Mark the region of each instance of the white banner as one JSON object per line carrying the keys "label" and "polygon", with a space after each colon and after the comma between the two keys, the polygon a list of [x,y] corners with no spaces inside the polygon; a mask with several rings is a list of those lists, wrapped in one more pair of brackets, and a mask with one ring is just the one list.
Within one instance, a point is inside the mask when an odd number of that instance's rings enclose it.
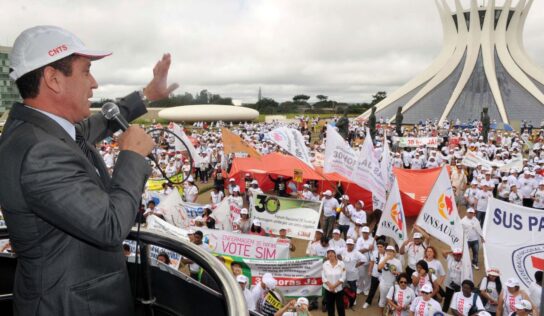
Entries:
{"label": "white banner", "polygon": [[322,290],[322,271],[323,257],[310,257],[285,260],[264,260],[248,259],[236,257],[222,256],[225,260],[225,264],[228,266],[235,262],[241,264],[243,274],[247,276],[253,286],[260,282],[262,277],[266,273],[271,273],[273,277],[277,280],[277,288],[280,289],[284,296],[298,298],[298,297],[321,296]]}
{"label": "white banner", "polygon": [[393,141],[398,144],[399,147],[418,147],[422,146],[436,148],[438,145],[438,137],[393,137]]}
{"label": "white banner", "polygon": [[256,259],[287,259],[289,256],[289,243],[280,243],[277,238],[265,237],[256,235],[242,234],[213,229],[201,229],[204,235],[204,241],[209,247],[211,251],[218,254]]}
{"label": "white banner", "polygon": [[[176,270],[180,268],[179,267],[181,262],[181,255],[177,253],[161,247],[154,245],[150,245],[150,250],[149,254],[151,258],[157,260],[158,255],[162,253],[166,254],[170,260],[170,262],[168,265]],[[137,244],[135,240],[126,240],[122,243],[130,246],[131,257],[136,255],[136,248]],[[136,262],[134,260],[130,262]]]}
{"label": "white banner", "polygon": [[175,226],[165,221],[154,215],[149,215],[146,220],[146,229],[153,230],[164,233],[169,234],[175,237],[188,241],[188,231],[184,229]]}
{"label": "white banner", "polygon": [[462,278],[472,280],[472,270],[467,245],[464,241],[464,233],[454,196],[450,179],[446,167],[443,167],[415,223],[428,233],[452,248],[459,248],[463,249],[463,265]]}
{"label": "white banner", "polygon": [[371,192],[372,192],[373,202],[373,209],[378,209],[382,210],[385,205],[386,199],[385,184],[380,165],[375,156],[372,141],[369,130],[367,128],[367,133],[361,151],[360,151],[356,166],[351,178],[357,185]]}
{"label": "white banner", "polygon": [[315,231],[319,222],[322,202],[317,202],[280,197],[264,194],[259,194],[254,197],[253,209],[251,213],[251,220],[259,219],[264,230],[275,235],[279,235],[279,230],[283,228],[287,230],[287,236],[289,237],[307,240],[314,240]]}
{"label": "white banner", "polygon": [[298,130],[292,128],[284,127],[279,127],[269,132],[269,138],[289,153],[302,161],[312,168],[314,168],[311,162],[309,152],[302,135]]}
{"label": "white banner", "polygon": [[390,192],[393,184],[394,179],[393,166],[393,161],[391,157],[389,145],[387,141],[387,134],[384,130],[384,138],[383,149],[381,158],[380,165],[381,170],[385,185],[386,192]]}
{"label": "white banner", "polygon": [[357,161],[357,157],[354,151],[336,130],[334,126],[328,125],[327,128],[326,144],[325,149],[324,166],[323,173],[337,173],[349,179],[352,177]]}
{"label": "white banner", "polygon": [[197,152],[195,148],[190,140],[184,132],[182,127],[175,123],[171,123],[172,127],[171,129],[175,135],[179,137],[186,144],[186,148],[179,139],[175,138],[175,145],[176,151],[183,151],[188,150],[194,162],[194,166],[199,166],[202,158],[200,156]]}
{"label": "white banner", "polygon": [[476,168],[480,164],[485,168],[490,169],[494,166],[498,167],[501,172],[509,172],[513,168],[519,171],[523,169],[523,159],[522,155],[518,155],[513,157],[509,163],[503,163],[494,161],[492,162],[488,160],[478,156],[475,152],[468,152],[463,158],[461,163],[466,166],[470,168]]}
{"label": "white banner", "polygon": [[544,211],[520,206],[491,198],[488,203],[483,232],[485,241],[483,245],[485,265],[487,268],[494,267],[498,268],[503,276],[518,278],[521,282],[521,286],[526,290],[534,280],[534,275],[537,270],[544,270]]}
{"label": "white banner", "polygon": [[187,229],[190,225],[190,220],[186,213],[184,207],[184,203],[178,191],[179,190],[171,190],[173,191],[163,199],[162,198],[157,208],[158,209],[163,211],[165,220],[169,223],[177,227]]}
{"label": "white banner", "polygon": [[216,221],[215,225],[216,229],[227,231],[232,231],[232,222],[240,216],[240,209],[235,203],[230,203],[228,198],[224,198],[222,202],[218,204],[216,208],[212,211]]}
{"label": "white banner", "polygon": [[392,188],[382,213],[376,234],[378,236],[387,236],[393,238],[399,247],[400,247],[407,238],[406,220],[401,198],[397,180],[395,179]]}

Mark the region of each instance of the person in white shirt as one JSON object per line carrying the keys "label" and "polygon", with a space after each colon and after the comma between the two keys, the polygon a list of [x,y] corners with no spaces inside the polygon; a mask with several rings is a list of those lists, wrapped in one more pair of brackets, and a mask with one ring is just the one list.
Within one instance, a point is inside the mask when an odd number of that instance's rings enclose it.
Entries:
{"label": "person in white shirt", "polygon": [[312,250],[312,249],[314,246],[314,244],[316,244],[320,243],[322,236],[323,238],[323,233],[322,229],[316,229],[316,231],[314,235],[314,240],[310,242],[308,242],[307,248],[305,253],[307,256],[311,256]]}
{"label": "person in white shirt", "polygon": [[469,280],[463,280],[461,287],[461,291],[454,293],[451,306],[451,311],[454,316],[470,316],[474,314],[470,312],[471,308],[475,305],[477,311],[485,310],[482,302],[479,295],[473,292],[475,287],[473,282]]}
{"label": "person in white shirt", "polygon": [[497,189],[497,197],[502,200],[508,202],[508,200],[510,192],[510,187],[508,184],[508,178],[506,177],[502,177],[501,180],[502,180]]}
{"label": "person in white shirt", "polygon": [[413,159],[411,159],[410,166],[411,164],[411,169],[416,170],[422,169],[424,167],[424,163],[422,158],[420,158],[420,155],[417,151]]}
{"label": "person in white shirt", "polygon": [[392,286],[387,294],[387,300],[391,310],[393,310],[392,316],[409,316],[409,309],[412,302],[416,296],[413,290],[409,286],[409,276],[405,273],[401,273],[397,278],[397,285]]}
{"label": "person in white shirt", "polygon": [[387,295],[391,287],[394,286],[396,278],[402,271],[402,265],[399,259],[395,258],[396,252],[395,247],[389,244],[386,248],[385,255],[380,261],[378,265],[378,270],[382,270],[379,280],[379,286],[380,296],[379,300],[378,305],[382,311],[385,306],[387,302]]}
{"label": "person in white shirt", "polygon": [[490,191],[493,184],[484,181],[482,184],[482,187],[476,195],[476,203],[477,217],[480,222],[482,226],[485,219],[486,212],[489,199],[493,197],[493,195],[492,191]]}
{"label": "person in white shirt", "polygon": [[529,287],[529,297],[534,306],[537,315],[539,315],[539,311],[541,304],[542,290],[542,286],[543,272],[544,271],[540,270],[535,272],[534,277],[535,277],[535,281],[530,284]]}
{"label": "person in white shirt", "polygon": [[254,202],[254,198],[259,194],[263,194],[263,192],[259,185],[258,181],[254,179],[250,182],[250,186],[247,190],[246,193],[248,198],[249,204],[249,209],[253,209]]}
{"label": "person in white shirt", "polygon": [[311,190],[309,189],[311,188],[309,184],[304,184],[303,187],[303,189],[300,194],[301,195],[300,198],[304,200],[309,200],[309,201],[313,199],[313,194]]}
{"label": "person in white shirt", "polygon": [[331,247],[335,249],[336,253],[341,254],[346,247],[346,243],[344,239],[341,238],[341,233],[339,229],[334,229],[333,232],[333,238],[329,240],[329,247]]}
{"label": "person in white shirt", "polygon": [[371,276],[371,284],[370,288],[369,293],[363,306],[363,310],[364,309],[368,308],[371,304],[373,300],[375,294],[379,287],[380,278],[382,273],[380,269],[378,269],[379,264],[385,255],[385,251],[386,243],[381,240],[377,242],[377,249],[373,252],[367,274]]}
{"label": "person in white shirt", "polygon": [[291,300],[283,307],[274,314],[274,316],[311,316],[311,314],[308,310],[309,306],[309,300],[304,297],[300,297],[296,300]]}
{"label": "person in white shirt", "polygon": [[486,270],[487,275],[483,277],[480,283],[480,295],[484,303],[485,310],[491,313],[495,314],[497,310],[499,295],[502,289],[502,284],[500,278],[500,271],[496,268],[493,267]]}
{"label": "person in white shirt", "polygon": [[244,203],[243,199],[238,188],[234,188],[231,195],[227,198],[229,202],[229,204],[233,204],[237,207],[241,209],[243,207],[243,203]]}
{"label": "person in white shirt", "polygon": [[235,179],[234,178],[230,178],[229,181],[229,183],[227,187],[228,193],[232,195],[235,190],[238,190],[236,191],[240,192],[240,187],[235,183]]}
{"label": "person in white shirt", "polygon": [[355,249],[365,256],[367,260],[364,265],[360,267],[359,272],[359,279],[357,283],[358,287],[357,292],[358,294],[363,293],[368,296],[371,284],[371,275],[369,266],[372,259],[372,254],[374,250],[374,246],[375,242],[374,238],[370,234],[370,230],[368,226],[363,226],[358,218],[356,227],[360,227],[361,235],[360,237],[357,237]]}
{"label": "person in white shirt", "polygon": [[510,203],[518,205],[523,205],[523,199],[521,195],[519,193],[517,189],[517,185],[516,184],[512,184],[510,187],[510,192],[508,200]]}
{"label": "person in white shirt", "polygon": [[224,197],[224,195],[222,191],[220,191],[218,187],[213,187],[212,191],[210,193],[210,201],[213,207],[214,205],[214,207],[219,204],[220,204]]}
{"label": "person in white shirt", "polygon": [[195,203],[198,196],[198,188],[194,183],[193,177],[189,177],[184,185],[184,193],[185,201],[191,203]]}
{"label": "person in white shirt", "polygon": [[537,312],[533,313],[534,309],[532,303],[528,300],[522,300],[514,305],[515,309],[515,312],[513,312],[508,316],[530,316],[539,315]]}
{"label": "person in white shirt", "polygon": [[428,247],[429,243],[430,236],[421,232],[417,232],[413,234],[413,239],[407,239],[401,246],[399,252],[402,255],[407,255],[408,259],[406,270],[409,278],[411,278],[412,274],[416,269],[416,263],[424,258],[425,253],[425,249]]}
{"label": "person in white shirt", "polygon": [[433,316],[437,313],[441,313],[441,306],[437,301],[432,298],[433,288],[430,284],[426,284],[422,286],[419,294],[413,301],[410,307],[409,316]]}
{"label": "person in white shirt", "polygon": [[345,316],[345,310],[343,298],[344,294],[343,288],[346,280],[346,271],[345,264],[341,261],[337,259],[337,255],[333,247],[327,250],[327,258],[328,260],[323,263],[322,276],[323,287],[325,290],[325,297],[328,315],[333,316],[335,315],[335,306],[336,304],[336,309],[339,316]]}
{"label": "person in white shirt", "polygon": [[463,248],[455,248],[451,251],[445,251],[441,254],[446,258],[447,262],[447,275],[445,284],[446,288],[443,305],[443,312],[448,312],[454,293],[460,291],[463,279],[462,280],[463,264],[462,260],[463,252]]}
{"label": "person in white shirt", "polygon": [[523,176],[518,179],[518,183],[519,187],[518,189],[522,197],[523,201],[523,206],[528,207],[532,207],[533,202],[531,198],[531,195],[533,191],[537,188],[537,183],[534,178],[531,177],[531,172],[527,170],[523,174]]}
{"label": "person in white shirt", "polygon": [[416,263],[416,271],[412,275],[412,283],[416,296],[418,296],[422,287],[426,284],[431,285],[433,292],[433,297],[437,293],[439,289],[436,283],[437,278],[434,274],[429,272],[429,266],[425,260],[421,260]]}
{"label": "person in white shirt", "polygon": [[[355,206],[352,212],[351,213],[351,219],[350,228],[354,228],[355,227],[355,223],[359,218],[362,225],[368,224],[367,223],[367,214],[365,210],[363,209],[365,205],[365,204],[362,200],[358,200],[355,204]],[[351,237],[355,240],[359,237],[357,236],[356,238]]]}
{"label": "person in white shirt", "polygon": [[[346,247],[340,255],[340,259],[344,262],[346,269],[346,287],[355,293],[356,293],[357,289],[357,281],[359,278],[359,268],[363,265],[368,262],[367,257],[355,249],[355,242],[351,239],[346,239]],[[350,306],[353,311],[355,304],[355,298],[353,299],[349,299]]]}
{"label": "person in white shirt", "polygon": [[252,297],[251,291],[247,288],[248,279],[245,275],[241,274],[236,276],[236,280],[240,286],[242,290],[249,311],[255,311],[255,303]]}
{"label": "person in white shirt", "polygon": [[484,243],[483,234],[480,222],[475,216],[475,212],[473,208],[468,208],[465,216],[461,221],[462,226],[464,231],[464,235],[467,241],[468,245],[472,252],[473,257],[472,262],[474,269],[479,270],[478,263],[479,244],[480,240]]}
{"label": "person in white shirt", "polygon": [[255,311],[259,311],[264,299],[268,293],[276,288],[277,284],[277,280],[273,277],[271,273],[265,273],[262,277],[260,282],[251,288],[251,293],[252,305],[255,306]]}
{"label": "person in white shirt", "polygon": [[349,197],[348,195],[344,195],[343,194],[341,203],[339,207],[340,208],[340,212],[338,222],[338,228],[340,232],[344,235],[344,238],[347,238],[347,233],[350,227],[352,215],[355,211],[354,207],[349,203]]}
{"label": "person in white shirt", "polygon": [[467,207],[470,207],[475,208],[476,207],[478,188],[477,189],[478,183],[478,181],[474,179],[475,180],[472,180],[470,188],[468,188],[465,192],[464,196],[465,202]]}
{"label": "person in white shirt", "polygon": [[334,227],[336,220],[337,209],[339,205],[338,201],[332,196],[332,191],[328,190],[323,193],[323,197],[322,201],[323,205],[323,214],[325,218],[323,227],[324,235],[329,238],[332,236],[332,231]]}
{"label": "person in white shirt", "polygon": [[[516,277],[508,279],[505,283],[505,285],[499,295],[497,310],[497,316],[504,316],[511,315],[511,313],[515,312],[518,307],[515,306],[519,304],[524,300],[529,301],[529,296],[525,291],[520,289],[520,282]],[[529,310],[533,308],[530,306]]]}
{"label": "person in white shirt", "polygon": [[538,185],[538,189],[535,189],[531,195],[531,197],[533,200],[533,208],[540,209],[544,209],[544,181],[542,180],[541,180]]}

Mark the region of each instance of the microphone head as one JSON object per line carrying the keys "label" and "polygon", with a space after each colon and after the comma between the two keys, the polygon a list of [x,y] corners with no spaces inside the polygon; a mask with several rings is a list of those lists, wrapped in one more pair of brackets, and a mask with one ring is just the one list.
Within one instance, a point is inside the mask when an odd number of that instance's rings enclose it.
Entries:
{"label": "microphone head", "polygon": [[120,113],[119,106],[112,102],[107,102],[102,106],[101,111],[102,115],[108,120],[111,120],[119,115]]}

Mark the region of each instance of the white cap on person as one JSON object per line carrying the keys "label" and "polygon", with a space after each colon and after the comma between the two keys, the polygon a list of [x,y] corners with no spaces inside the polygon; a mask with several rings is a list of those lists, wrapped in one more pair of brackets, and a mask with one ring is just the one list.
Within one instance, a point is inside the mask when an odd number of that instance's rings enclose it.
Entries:
{"label": "white cap on person", "polygon": [[475,213],[475,212],[474,208],[470,207],[467,209],[467,213]]}
{"label": "white cap on person", "polygon": [[346,244],[350,245],[354,245],[355,244],[353,239],[350,238],[346,240]]}
{"label": "white cap on person", "polygon": [[332,233],[335,234],[340,234],[341,233],[339,229],[334,229]]}
{"label": "white cap on person", "polygon": [[433,289],[433,288],[430,283],[425,283],[421,288],[421,290],[420,291],[424,293],[432,293]]}
{"label": "white cap on person", "polygon": [[241,274],[236,277],[236,281],[239,283],[242,283],[247,284],[248,280],[248,277],[244,275]]}
{"label": "white cap on person", "polygon": [[254,219],[253,221],[253,225],[259,227],[261,226],[261,221],[258,219]]}
{"label": "white cap on person", "polygon": [[389,244],[386,248],[386,251],[392,251],[396,252],[396,250],[394,246],[390,245]]}
{"label": "white cap on person", "polygon": [[70,32],[59,27],[55,26],[35,26],[24,31],[19,35],[15,41],[9,57],[11,70],[10,75],[11,79],[15,80],[32,71],[74,54],[89,58],[95,60],[111,55],[111,51],[101,51],[88,49],[80,39]]}
{"label": "white cap on person", "polygon": [[369,227],[367,226],[365,226],[360,230],[364,233],[369,233],[370,231]]}
{"label": "white cap on person", "polygon": [[517,309],[529,311],[533,309],[531,302],[527,300],[522,300],[520,301],[513,306]]}
{"label": "white cap on person", "polygon": [[276,287],[277,283],[277,280],[273,277],[271,273],[265,273],[262,278],[262,282],[265,284],[268,289],[272,290]]}
{"label": "white cap on person", "polygon": [[413,238],[416,239],[420,239],[422,238],[422,234],[418,232],[414,233],[414,234]]}
{"label": "white cap on person", "polygon": [[323,195],[328,196],[332,196],[332,192],[330,190],[326,190],[323,194]]}
{"label": "white cap on person", "polygon": [[249,214],[248,209],[247,208],[243,208],[240,210],[240,214]]}
{"label": "white cap on person", "polygon": [[305,297],[299,297],[296,302],[297,305],[309,305],[309,300]]}
{"label": "white cap on person", "polygon": [[512,288],[518,286],[519,286],[519,280],[516,278],[509,278],[506,282],[506,286]]}

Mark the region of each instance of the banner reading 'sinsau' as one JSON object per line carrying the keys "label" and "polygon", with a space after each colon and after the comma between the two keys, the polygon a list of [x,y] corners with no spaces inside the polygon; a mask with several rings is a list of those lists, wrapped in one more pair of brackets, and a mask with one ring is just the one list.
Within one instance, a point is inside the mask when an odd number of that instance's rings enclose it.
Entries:
{"label": "banner reading 'sinsau'", "polygon": [[276,238],[236,233],[212,229],[208,229],[200,228],[204,236],[204,243],[207,244],[211,251],[218,254],[243,257],[243,258],[262,259],[287,259],[289,256],[289,244],[280,242]]}
{"label": "banner reading 'sinsau'", "polygon": [[285,260],[261,260],[249,259],[231,256],[222,256],[225,260],[225,266],[230,267],[233,262],[241,265],[243,273],[249,278],[252,286],[257,284],[265,273],[271,273],[278,282],[277,286],[282,292],[284,296],[291,297],[296,297],[321,296],[322,280],[322,271],[323,257],[310,257]]}
{"label": "banner reading 'sinsau'", "polygon": [[499,269],[502,275],[519,278],[522,286],[526,289],[534,281],[534,273],[538,270],[544,270],[544,211],[520,206],[495,199],[489,199],[483,231],[485,242],[483,246],[486,267],[495,267]]}
{"label": "banner reading 'sinsau'", "polygon": [[277,235],[279,234],[279,230],[283,228],[287,230],[287,236],[307,240],[313,240],[319,222],[321,207],[321,202],[292,199],[264,194],[259,194],[254,197],[253,209],[251,213],[251,219],[260,219],[262,227],[267,233],[271,233]]}

